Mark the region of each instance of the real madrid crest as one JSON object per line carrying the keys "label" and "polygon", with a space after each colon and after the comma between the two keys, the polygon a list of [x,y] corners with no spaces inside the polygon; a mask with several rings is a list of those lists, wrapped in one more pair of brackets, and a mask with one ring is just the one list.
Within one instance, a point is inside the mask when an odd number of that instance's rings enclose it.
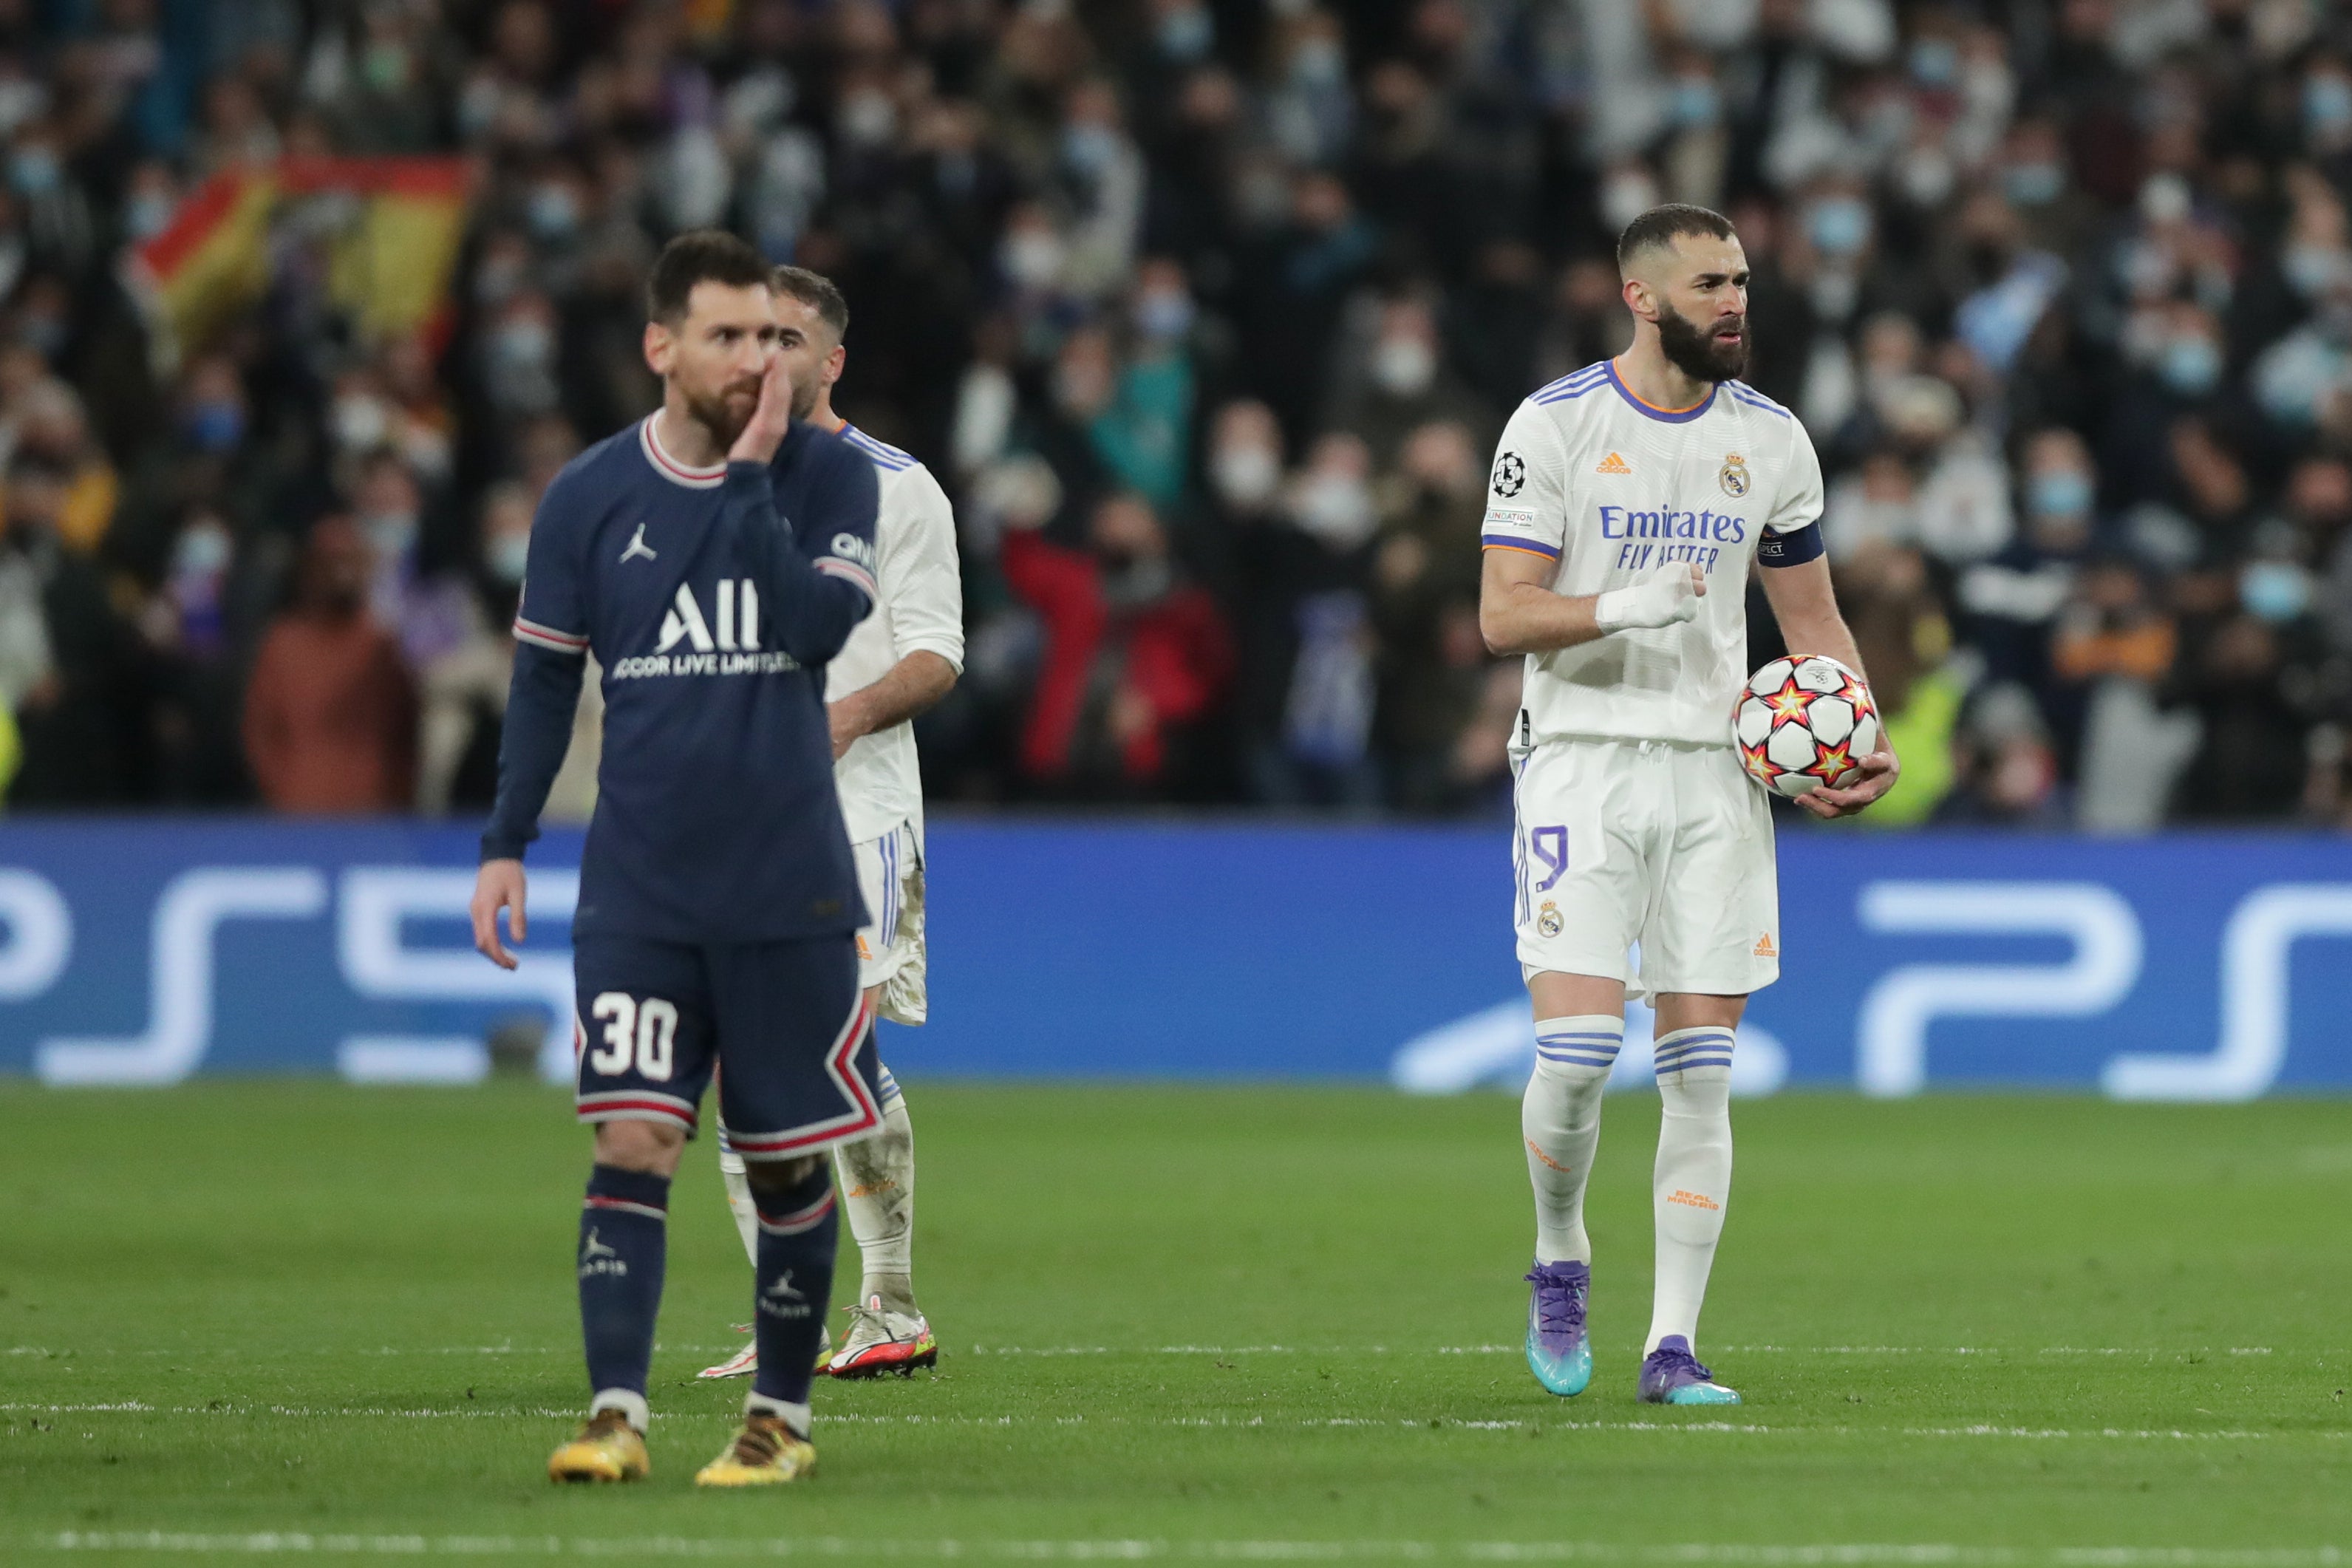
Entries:
{"label": "real madrid crest", "polygon": [[1750,479],[1742,456],[1735,453],[1727,456],[1718,476],[1719,483],[1725,493],[1736,499],[1746,496],[1749,489]]}
{"label": "real madrid crest", "polygon": [[1564,925],[1563,918],[1553,901],[1546,900],[1540,906],[1537,922],[1539,932],[1548,938],[1559,936]]}

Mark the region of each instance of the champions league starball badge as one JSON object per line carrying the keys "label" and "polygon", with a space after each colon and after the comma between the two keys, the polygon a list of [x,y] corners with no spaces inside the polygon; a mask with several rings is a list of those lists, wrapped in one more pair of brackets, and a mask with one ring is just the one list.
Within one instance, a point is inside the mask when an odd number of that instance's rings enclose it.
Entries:
{"label": "champions league starball badge", "polygon": [[1746,496],[1750,487],[1750,479],[1742,456],[1735,453],[1727,456],[1718,476],[1719,483],[1725,493],[1736,499]]}
{"label": "champions league starball badge", "polygon": [[1524,461],[1516,452],[1505,452],[1498,458],[1494,468],[1491,482],[1494,492],[1506,498],[1517,496],[1524,486],[1526,472]]}

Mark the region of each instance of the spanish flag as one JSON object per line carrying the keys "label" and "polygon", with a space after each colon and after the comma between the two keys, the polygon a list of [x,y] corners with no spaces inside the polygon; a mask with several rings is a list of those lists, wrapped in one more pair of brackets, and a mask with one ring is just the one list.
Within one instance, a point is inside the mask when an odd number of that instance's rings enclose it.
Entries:
{"label": "spanish flag", "polygon": [[463,232],[469,168],[463,159],[415,157],[291,158],[215,174],[184,199],[164,229],[128,251],[125,279],[146,310],[163,364],[203,349],[219,330],[258,300],[268,286],[272,222],[301,205],[317,216],[330,245],[329,293],[352,316],[362,338],[374,342],[423,330],[437,337],[446,327],[449,277]]}

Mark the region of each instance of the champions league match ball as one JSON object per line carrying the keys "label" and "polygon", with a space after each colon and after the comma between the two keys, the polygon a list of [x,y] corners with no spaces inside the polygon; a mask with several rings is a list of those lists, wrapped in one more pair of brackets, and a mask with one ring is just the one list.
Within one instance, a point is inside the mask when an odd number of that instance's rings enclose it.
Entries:
{"label": "champions league match ball", "polygon": [[1874,697],[1862,678],[1837,660],[1820,655],[1776,658],[1754,672],[1742,690],[1735,707],[1733,725],[1743,767],[1759,785],[1783,797],[1796,797],[1821,787],[1845,788],[1863,777],[1859,761],[1880,748],[1881,725]]}

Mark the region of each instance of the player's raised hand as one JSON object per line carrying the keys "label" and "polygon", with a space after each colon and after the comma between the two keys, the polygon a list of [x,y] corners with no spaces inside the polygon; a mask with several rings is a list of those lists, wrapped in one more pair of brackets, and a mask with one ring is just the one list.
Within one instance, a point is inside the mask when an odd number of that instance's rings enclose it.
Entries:
{"label": "player's raised hand", "polygon": [[1600,594],[1594,603],[1594,619],[1603,635],[1629,629],[1654,628],[1688,622],[1697,614],[1699,601],[1708,592],[1705,575],[1696,563],[1666,566],[1633,585]]}
{"label": "player's raised hand", "polygon": [[478,871],[477,886],[469,906],[475,942],[478,951],[506,970],[516,970],[519,961],[499,941],[497,920],[502,910],[507,915],[509,939],[520,945],[526,938],[526,880],[523,864],[519,858],[501,858],[484,861]]}
{"label": "player's raised hand", "polygon": [[790,371],[782,353],[772,353],[767,359],[757,405],[729,452],[729,461],[771,462],[789,429],[793,395]]}
{"label": "player's raised hand", "polygon": [[1883,796],[1896,784],[1901,765],[1894,752],[1882,742],[1880,750],[1859,760],[1863,776],[1859,782],[1843,789],[1820,788],[1795,797],[1798,805],[1824,820],[1855,815]]}

